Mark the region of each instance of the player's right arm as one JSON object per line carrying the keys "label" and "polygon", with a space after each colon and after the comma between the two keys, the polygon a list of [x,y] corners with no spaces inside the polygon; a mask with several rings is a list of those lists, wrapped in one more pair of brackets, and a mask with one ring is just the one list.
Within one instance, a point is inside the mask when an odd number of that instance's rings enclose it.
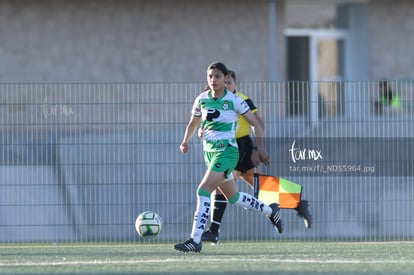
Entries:
{"label": "player's right arm", "polygon": [[191,138],[195,133],[198,127],[201,117],[202,116],[196,116],[192,115],[186,127],[186,128],[183,139],[180,145],[180,148],[181,152],[186,153],[188,152],[188,147],[189,149],[188,143]]}

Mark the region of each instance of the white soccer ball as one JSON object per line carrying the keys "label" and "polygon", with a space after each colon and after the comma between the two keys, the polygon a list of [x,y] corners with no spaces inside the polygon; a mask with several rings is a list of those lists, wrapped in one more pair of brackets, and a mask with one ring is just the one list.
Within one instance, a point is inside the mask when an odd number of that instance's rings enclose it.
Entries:
{"label": "white soccer ball", "polygon": [[163,223],[162,219],[156,212],[150,211],[147,211],[140,213],[136,219],[135,224],[135,228],[137,232],[140,236],[144,238],[148,238],[155,237],[159,235],[161,231]]}

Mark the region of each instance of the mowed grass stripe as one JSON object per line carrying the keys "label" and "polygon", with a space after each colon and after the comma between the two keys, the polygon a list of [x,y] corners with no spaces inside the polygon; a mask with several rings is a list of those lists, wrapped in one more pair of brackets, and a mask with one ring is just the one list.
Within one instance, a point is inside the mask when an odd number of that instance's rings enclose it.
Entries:
{"label": "mowed grass stripe", "polygon": [[86,244],[4,245],[0,246],[0,274],[146,274],[183,274],[187,273],[222,274],[230,273],[235,274],[293,274],[303,273],[310,274],[326,273],[333,274],[414,274],[414,243],[409,241],[405,242],[375,242],[369,243],[355,242],[289,242],[276,240],[267,242],[223,242],[218,246],[211,246],[206,242],[201,253],[183,253],[172,250],[172,243],[103,244],[96,243]]}
{"label": "mowed grass stripe", "polygon": [[[227,262],[232,263],[242,262],[263,263],[267,262],[280,263],[308,263],[313,264],[317,263],[322,264],[402,264],[409,263],[414,264],[414,260],[409,261],[405,260],[383,260],[379,261],[373,260],[322,260],[312,259],[306,260],[268,259],[241,259],[237,258],[217,259],[192,259],[191,262],[210,263],[223,263]],[[146,263],[152,263],[156,264],[161,263],[183,263],[188,262],[188,259],[170,258],[172,259],[166,259],[154,260],[150,259],[142,260],[134,260],[116,261],[108,260],[100,261],[96,260],[90,261],[72,261],[50,262],[33,262],[11,263],[0,263],[0,267],[38,266],[43,266],[88,265],[116,264],[119,265],[132,265]]]}

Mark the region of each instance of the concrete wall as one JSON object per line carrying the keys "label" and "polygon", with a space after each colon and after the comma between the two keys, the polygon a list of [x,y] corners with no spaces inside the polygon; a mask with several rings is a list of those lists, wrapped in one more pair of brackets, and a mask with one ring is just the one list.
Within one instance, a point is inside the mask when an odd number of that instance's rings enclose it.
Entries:
{"label": "concrete wall", "polygon": [[[273,61],[269,47],[269,4],[267,0],[249,0],[203,1],[181,0],[174,1],[162,0],[124,0],[120,1],[100,0],[43,1],[31,0],[1,0],[0,5],[0,34],[2,38],[0,45],[0,82],[55,82],[158,81],[204,81],[204,70],[211,61],[222,60],[237,71],[241,80],[269,80],[269,62],[277,62],[275,79],[284,80],[286,72],[285,56],[286,50],[284,31],[286,25],[307,27],[285,16],[286,1],[276,1],[276,56]],[[390,79],[413,78],[413,61],[410,54],[413,44],[413,20],[410,13],[414,4],[408,0],[376,0],[369,2],[370,77],[375,80],[385,77]],[[294,13],[291,4],[287,15]],[[343,4],[348,2],[338,1]]]}
{"label": "concrete wall", "polygon": [[[0,82],[127,82],[204,81],[206,67],[213,61],[223,61],[238,72],[240,79],[251,80],[267,80],[269,76],[268,50],[268,0],[221,0],[204,1],[182,0],[124,0],[120,1],[100,0],[43,1],[29,0],[16,1],[10,0],[1,0],[0,5],[0,35],[2,39],[0,46]],[[284,64],[283,17],[278,17],[277,30],[282,37],[278,44],[279,55],[277,60],[281,75],[278,79],[283,79],[283,68]],[[283,4],[278,3],[279,9],[283,8]],[[283,15],[283,10],[278,10],[279,14]]]}
{"label": "concrete wall", "polygon": [[411,15],[414,8],[414,2],[409,0],[400,0],[396,1],[388,0],[376,0],[370,2],[370,22],[371,76],[372,80],[377,80],[383,78],[393,79],[414,78],[414,59],[411,53],[414,46],[414,17]]}

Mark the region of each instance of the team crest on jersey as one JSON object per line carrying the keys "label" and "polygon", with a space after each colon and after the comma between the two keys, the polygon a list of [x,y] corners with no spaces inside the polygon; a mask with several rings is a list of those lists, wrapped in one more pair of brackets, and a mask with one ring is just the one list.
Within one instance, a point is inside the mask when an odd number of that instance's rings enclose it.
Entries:
{"label": "team crest on jersey", "polygon": [[223,111],[224,110],[228,110],[229,108],[229,102],[228,101],[224,101],[224,102],[222,106]]}

